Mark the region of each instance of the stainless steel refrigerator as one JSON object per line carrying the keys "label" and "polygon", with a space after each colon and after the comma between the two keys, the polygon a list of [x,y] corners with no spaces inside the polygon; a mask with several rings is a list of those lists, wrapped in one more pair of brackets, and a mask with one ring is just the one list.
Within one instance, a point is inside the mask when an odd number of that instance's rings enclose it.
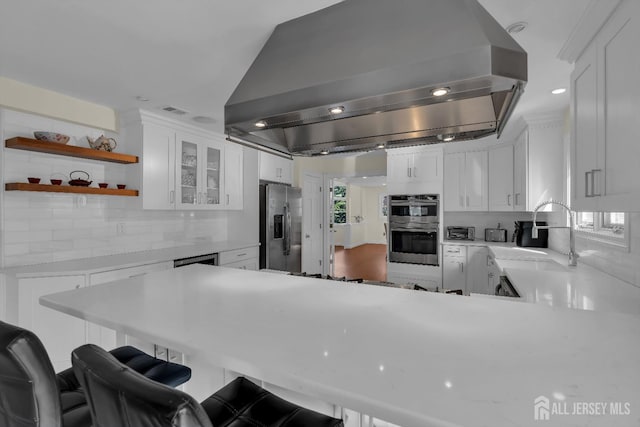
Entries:
{"label": "stainless steel refrigerator", "polygon": [[302,198],[301,189],[280,184],[260,183],[260,268],[292,272],[301,272],[301,239],[302,217]]}

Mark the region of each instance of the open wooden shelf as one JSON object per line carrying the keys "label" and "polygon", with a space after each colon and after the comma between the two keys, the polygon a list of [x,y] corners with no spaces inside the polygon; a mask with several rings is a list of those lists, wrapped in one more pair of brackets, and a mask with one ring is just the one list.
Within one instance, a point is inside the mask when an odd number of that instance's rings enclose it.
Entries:
{"label": "open wooden shelf", "polygon": [[138,196],[138,190],[122,189],[89,187],[77,186],[40,184],[22,183],[5,183],[5,191],[22,191],[45,192],[84,194],[109,195],[118,196],[127,196],[134,197]]}
{"label": "open wooden shelf", "polygon": [[29,151],[46,153],[86,159],[97,160],[115,163],[128,164],[138,163],[138,157],[133,155],[103,151],[93,149],[37,140],[23,137],[14,137],[5,141],[6,148],[11,148]]}

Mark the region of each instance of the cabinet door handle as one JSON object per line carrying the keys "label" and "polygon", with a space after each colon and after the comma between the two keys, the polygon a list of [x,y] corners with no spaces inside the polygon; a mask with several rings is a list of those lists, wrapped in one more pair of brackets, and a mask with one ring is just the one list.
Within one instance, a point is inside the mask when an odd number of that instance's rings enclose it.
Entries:
{"label": "cabinet door handle", "polygon": [[174,204],[175,202],[175,190],[171,190],[169,193],[170,199],[170,204]]}
{"label": "cabinet door handle", "polygon": [[[591,197],[590,193],[589,192],[589,176],[592,175],[592,171],[588,171],[586,172],[585,173],[585,197]],[[593,183],[593,179],[591,182]]]}
{"label": "cabinet door handle", "polygon": [[411,170],[410,166],[407,170],[407,173],[408,177],[411,177]]}
{"label": "cabinet door handle", "polygon": [[240,253],[242,254],[237,254],[237,258],[238,257],[246,256],[248,254],[246,253]]}
{"label": "cabinet door handle", "polygon": [[507,197],[507,205],[510,206],[511,206],[511,194],[508,194]]}
{"label": "cabinet door handle", "polygon": [[459,263],[460,267],[460,271],[463,272],[464,272],[464,263],[462,262]]}
{"label": "cabinet door handle", "polygon": [[[602,170],[600,169],[595,169],[591,171],[591,196],[594,197],[599,197],[602,195],[601,192],[595,193],[595,178],[596,172],[602,172]],[[600,191],[600,186],[599,184],[599,186],[598,185]]]}
{"label": "cabinet door handle", "polygon": [[230,203],[230,197],[228,193],[226,196],[226,204],[229,205]]}
{"label": "cabinet door handle", "polygon": [[519,197],[520,193],[515,193],[515,201],[514,205],[517,206],[519,203]]}

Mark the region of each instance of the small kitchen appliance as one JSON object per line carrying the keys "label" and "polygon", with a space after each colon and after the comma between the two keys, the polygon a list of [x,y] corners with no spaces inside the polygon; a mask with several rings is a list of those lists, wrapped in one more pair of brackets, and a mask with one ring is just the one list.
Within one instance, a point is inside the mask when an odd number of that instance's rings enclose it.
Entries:
{"label": "small kitchen appliance", "polygon": [[485,228],[485,242],[507,242],[507,230],[500,227],[500,223],[499,222],[497,228]]}
{"label": "small kitchen appliance", "polygon": [[475,240],[475,227],[461,226],[448,226],[446,229],[446,240],[464,240],[471,241]]}
{"label": "small kitchen appliance", "polygon": [[[548,229],[539,229],[537,239],[532,238],[532,233],[533,221],[516,221],[515,224],[514,238],[518,247],[529,247],[548,248]],[[545,226],[548,224],[544,221],[536,221],[537,226]]]}

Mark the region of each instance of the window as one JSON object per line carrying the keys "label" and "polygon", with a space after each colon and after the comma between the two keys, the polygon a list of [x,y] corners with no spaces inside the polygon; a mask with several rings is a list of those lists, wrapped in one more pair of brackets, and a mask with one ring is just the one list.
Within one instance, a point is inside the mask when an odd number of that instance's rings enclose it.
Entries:
{"label": "window", "polygon": [[615,245],[628,247],[628,241],[629,237],[628,228],[628,217],[625,213],[613,212],[576,212],[576,226],[579,236],[594,240],[611,243]]}
{"label": "window", "polygon": [[333,219],[335,224],[346,224],[347,214],[346,186],[337,185],[333,187]]}

